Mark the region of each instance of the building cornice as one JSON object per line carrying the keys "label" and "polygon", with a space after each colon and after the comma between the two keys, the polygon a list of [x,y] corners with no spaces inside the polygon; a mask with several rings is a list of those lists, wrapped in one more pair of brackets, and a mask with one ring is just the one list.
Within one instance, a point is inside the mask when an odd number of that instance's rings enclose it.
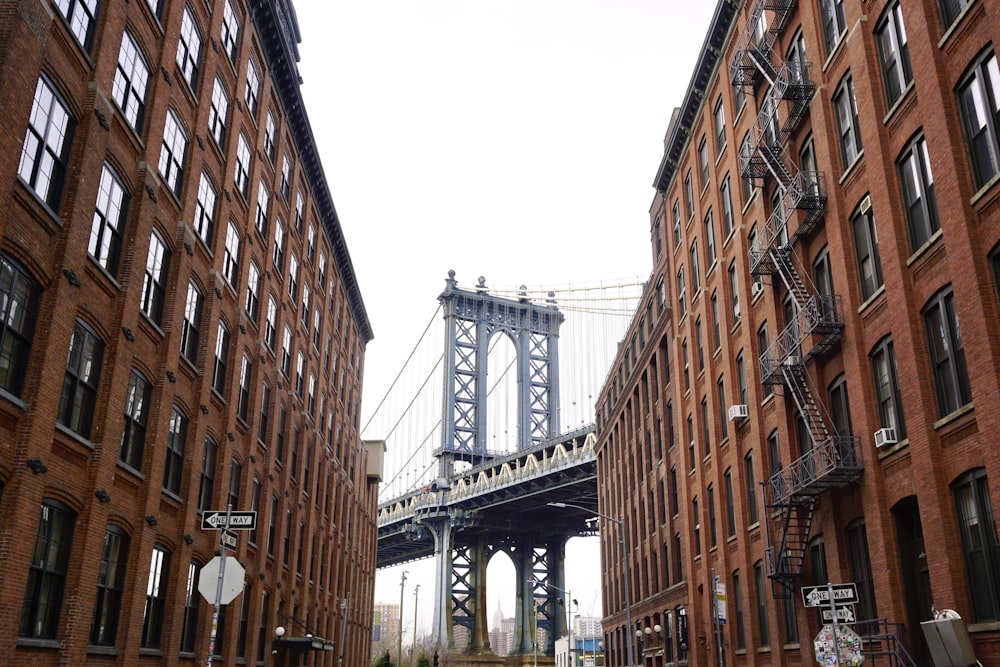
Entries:
{"label": "building cornice", "polygon": [[653,186],[660,192],[666,192],[674,178],[676,170],[683,157],[695,124],[698,120],[705,96],[713,81],[713,76],[723,55],[724,48],[741,4],[738,0],[719,0],[704,41],[682,105],[672,117],[664,152]]}
{"label": "building cornice", "polygon": [[350,308],[358,327],[359,335],[366,344],[373,338],[373,333],[343,232],[333,201],[300,89],[301,81],[297,66],[299,58],[297,44],[302,40],[291,0],[250,0],[251,12],[269,67],[273,84],[277,89],[287,122],[299,153],[300,164],[309,182],[312,198],[331,244]]}

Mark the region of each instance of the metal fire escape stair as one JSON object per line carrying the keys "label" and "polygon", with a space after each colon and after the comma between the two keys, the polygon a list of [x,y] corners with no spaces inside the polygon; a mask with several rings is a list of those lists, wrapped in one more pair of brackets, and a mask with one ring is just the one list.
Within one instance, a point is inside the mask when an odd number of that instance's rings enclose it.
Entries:
{"label": "metal fire escape stair", "polygon": [[[757,90],[765,81],[768,85],[761,102],[761,109],[739,154],[741,176],[758,182],[774,179],[781,195],[750,250],[750,269],[754,275],[777,275],[795,302],[795,315],[760,358],[763,384],[782,385],[793,400],[810,436],[811,448],[786,468],[777,470],[763,485],[764,503],[768,510],[766,559],[774,597],[787,598],[794,594],[804,567],[817,496],[828,489],[842,486],[859,477],[861,470],[852,437],[836,435],[823,405],[816,400],[805,362],[829,349],[841,336],[844,323],[839,296],[818,294],[797,267],[792,245],[808,236],[822,219],[826,204],[824,176],[817,172],[802,172],[786,154],[785,145],[803,121],[816,86],[809,78],[808,63],[788,61],[775,66],[771,60],[772,48],[787,22],[795,0],[756,0],[729,67],[732,84]],[[802,218],[791,237],[787,231],[792,212],[803,211]],[[779,123],[779,109],[786,107],[785,122]],[[765,19],[765,9],[773,14],[769,26]],[[803,344],[810,345],[804,357]]]}

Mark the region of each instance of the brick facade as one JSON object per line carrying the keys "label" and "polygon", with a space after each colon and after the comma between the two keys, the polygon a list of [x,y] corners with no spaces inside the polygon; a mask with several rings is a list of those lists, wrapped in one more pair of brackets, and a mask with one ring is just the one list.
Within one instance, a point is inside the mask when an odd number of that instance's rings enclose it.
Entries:
{"label": "brick facade", "polygon": [[[376,480],[358,430],[364,350],[373,335],[299,92],[294,11],[286,0],[221,0],[209,3],[172,0],[94,1],[15,0],[0,7],[0,182],[0,312],[0,591],[0,664],[69,665],[205,664],[213,606],[186,596],[190,577],[218,550],[218,532],[201,530],[202,510],[258,510],[256,532],[240,531],[235,555],[246,569],[245,592],[226,608],[216,658],[219,664],[272,664],[271,641],[276,626],[287,627],[286,638],[309,634],[331,640],[336,650],[319,652],[310,664],[334,665],[341,650],[347,665],[369,662],[376,549]],[[204,179],[215,202],[198,193]],[[162,262],[150,259],[158,243]]]}
{"label": "brick facade", "polygon": [[[962,616],[981,664],[1000,666],[1000,552],[993,512],[1000,507],[1000,455],[990,436],[1000,428],[1000,240],[997,104],[993,91],[1000,4],[992,0],[953,3],[834,0],[766,4],[763,29],[753,36],[756,2],[719,2],[683,104],[670,123],[650,214],[653,274],[597,404],[600,511],[626,518],[634,628],[625,628],[621,562],[614,534],[602,544],[606,645],[611,666],[625,664],[625,633],[659,628],[643,638],[641,665],[717,664],[719,650],[712,618],[712,573],[726,585],[727,622],[720,631],[726,665],[811,664],[821,617],[803,605],[801,586],[855,581],[863,601],[854,608],[860,620],[878,618],[897,625],[857,624],[863,635],[895,634],[920,665],[932,664],[919,625],[937,609],[954,609]],[[800,86],[794,72],[808,72],[811,92],[795,120],[790,93],[778,105],[778,127],[761,121],[773,80]],[[782,552],[782,537],[796,534],[788,515],[805,521],[798,565],[794,545]],[[974,102],[983,99],[979,154],[970,150]],[[803,182],[807,192],[786,210],[774,203]],[[810,221],[807,200],[821,188],[822,212]],[[835,452],[835,466],[825,477],[818,451]],[[726,230],[725,182],[731,191],[732,231]],[[752,190],[745,191],[740,178],[757,168]],[[815,408],[799,409],[799,394],[815,399]],[[758,65],[747,53],[757,50],[773,65]],[[783,64],[805,61],[809,68],[780,71]],[[785,212],[783,229],[774,224],[776,208]],[[746,405],[747,417],[729,414],[735,405]],[[801,287],[784,276],[802,276]]]}

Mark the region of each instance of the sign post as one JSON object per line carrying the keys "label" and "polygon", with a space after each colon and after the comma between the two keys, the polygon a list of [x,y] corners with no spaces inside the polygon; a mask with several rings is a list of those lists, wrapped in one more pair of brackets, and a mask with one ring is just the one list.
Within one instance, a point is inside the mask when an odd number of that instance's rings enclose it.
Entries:
{"label": "sign post", "polygon": [[724,651],[723,650],[721,629],[722,625],[726,623],[727,618],[726,595],[725,585],[716,574],[714,568],[712,569],[713,593],[713,604],[718,661],[719,667],[725,667]]}
{"label": "sign post", "polygon": [[837,584],[828,583],[823,586],[806,587],[801,590],[805,607],[819,607],[824,621],[831,622],[823,626],[814,640],[817,661],[822,665],[841,667],[845,664],[855,667],[863,662],[864,658],[860,637],[848,626],[841,627],[839,623],[849,623],[855,621],[853,605],[859,601],[855,583]]}

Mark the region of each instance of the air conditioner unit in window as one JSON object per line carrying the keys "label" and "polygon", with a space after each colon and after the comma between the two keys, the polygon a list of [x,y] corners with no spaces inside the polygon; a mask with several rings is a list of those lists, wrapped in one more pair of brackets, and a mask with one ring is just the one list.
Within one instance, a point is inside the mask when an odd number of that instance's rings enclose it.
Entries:
{"label": "air conditioner unit in window", "polygon": [[898,443],[895,428],[890,427],[877,430],[874,434],[875,442],[877,448],[881,448]]}
{"label": "air conditioner unit in window", "polygon": [[728,412],[728,417],[730,421],[742,421],[748,418],[748,406],[745,404],[737,404],[729,407]]}
{"label": "air conditioner unit in window", "polygon": [[797,355],[789,355],[783,362],[784,365],[789,367],[793,366],[797,366],[802,364],[802,358]]}
{"label": "air conditioner unit in window", "polygon": [[764,287],[762,282],[753,282],[751,289],[752,296],[755,298],[764,291]]}
{"label": "air conditioner unit in window", "polygon": [[734,316],[735,320],[740,318],[740,306],[739,302],[736,302],[733,307]]}

